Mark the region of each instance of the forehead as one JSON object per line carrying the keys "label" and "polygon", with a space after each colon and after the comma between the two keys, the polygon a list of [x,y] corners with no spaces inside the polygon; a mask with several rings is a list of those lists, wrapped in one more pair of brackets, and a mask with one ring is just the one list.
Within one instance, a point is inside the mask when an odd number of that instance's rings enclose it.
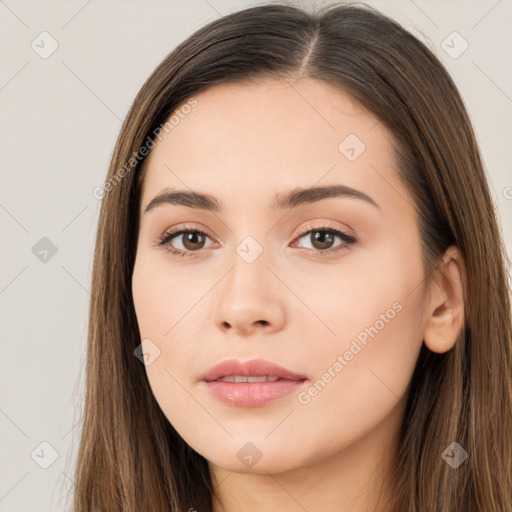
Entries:
{"label": "forehead", "polygon": [[196,103],[194,107],[175,111],[172,127],[158,142],[148,157],[142,203],[147,204],[151,197],[166,188],[187,188],[216,195],[229,203],[229,198],[258,196],[262,201],[267,190],[274,192],[295,187],[340,183],[380,195],[387,192],[383,187],[398,186],[390,135],[381,122],[357,103],[349,94],[334,86],[321,81],[307,78],[292,82],[272,79],[215,85],[194,96]]}

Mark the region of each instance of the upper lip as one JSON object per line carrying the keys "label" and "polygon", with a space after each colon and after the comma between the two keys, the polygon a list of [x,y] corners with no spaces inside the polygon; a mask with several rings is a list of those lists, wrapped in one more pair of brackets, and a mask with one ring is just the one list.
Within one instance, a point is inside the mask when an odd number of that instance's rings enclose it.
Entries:
{"label": "upper lip", "polygon": [[294,372],[269,361],[261,359],[254,359],[244,362],[237,359],[231,359],[222,362],[212,367],[202,378],[205,381],[214,381],[224,377],[237,375],[240,376],[262,376],[277,377],[289,380],[306,380],[305,376]]}

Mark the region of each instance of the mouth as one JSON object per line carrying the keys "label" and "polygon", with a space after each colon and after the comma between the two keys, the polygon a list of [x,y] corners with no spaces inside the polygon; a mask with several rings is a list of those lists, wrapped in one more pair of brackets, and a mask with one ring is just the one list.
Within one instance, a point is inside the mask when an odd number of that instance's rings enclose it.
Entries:
{"label": "mouth", "polygon": [[279,377],[263,376],[258,376],[236,375],[226,376],[216,380],[213,382],[220,382],[243,383],[268,382],[274,382],[280,380],[284,380]]}
{"label": "mouth", "polygon": [[221,363],[211,368],[209,372],[203,376],[203,380],[210,391],[216,399],[228,405],[242,407],[259,407],[299,390],[308,379],[303,375],[294,372],[268,361],[257,359],[251,360],[244,363],[236,359],[232,359]]}

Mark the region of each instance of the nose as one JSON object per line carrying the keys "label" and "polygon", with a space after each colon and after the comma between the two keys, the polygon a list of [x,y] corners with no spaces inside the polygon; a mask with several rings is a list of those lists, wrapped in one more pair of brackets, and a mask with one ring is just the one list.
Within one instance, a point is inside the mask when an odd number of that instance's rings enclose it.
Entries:
{"label": "nose", "polygon": [[279,281],[266,265],[266,261],[263,254],[252,263],[248,263],[242,258],[235,256],[232,268],[221,284],[220,290],[218,294],[215,315],[215,322],[220,329],[226,332],[230,331],[239,336],[248,336],[252,333],[263,332],[268,334],[282,329],[285,322],[285,309],[282,286]]}

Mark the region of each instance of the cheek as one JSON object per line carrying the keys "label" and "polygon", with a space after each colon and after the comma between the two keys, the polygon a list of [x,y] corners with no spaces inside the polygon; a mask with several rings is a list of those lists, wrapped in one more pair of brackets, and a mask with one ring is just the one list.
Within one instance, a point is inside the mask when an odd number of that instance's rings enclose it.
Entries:
{"label": "cheek", "polygon": [[[137,254],[132,277],[132,296],[141,338],[152,338],[157,335],[161,334],[163,327],[159,311],[161,302],[166,299],[162,295],[162,288],[158,286],[159,281],[157,272],[155,268],[144,254],[144,252],[139,250]],[[158,322],[158,326],[154,324]]]}
{"label": "cheek", "polygon": [[[408,294],[411,288],[396,281],[394,285],[373,286],[369,289],[347,286],[352,293],[350,301],[340,292],[337,304],[328,306],[332,309],[329,326],[337,333],[336,337],[324,337],[325,342],[309,346],[306,354],[314,376],[309,386],[297,396],[293,422],[314,433],[296,441],[314,453],[327,456],[330,449],[343,449],[380,425],[399,420],[399,414],[404,410],[407,391],[422,343],[422,335],[418,320],[421,316],[421,298],[419,294]],[[282,441],[293,435],[284,428]],[[328,447],[321,441],[320,436],[331,440]]]}
{"label": "cheek", "polygon": [[133,301],[141,338],[146,343],[158,354],[145,368],[149,383],[156,400],[169,421],[177,428],[181,427],[180,419],[189,417],[185,413],[191,409],[191,396],[188,391],[190,375],[197,372],[197,356],[204,348],[204,340],[199,341],[197,322],[203,315],[200,301],[208,289],[206,282],[204,286],[193,286],[194,276],[181,271],[178,277],[169,272],[169,266],[153,260],[145,254],[139,254],[135,263],[132,279],[132,287]]}
{"label": "cheek", "polygon": [[382,420],[405,395],[420,351],[423,337],[422,325],[423,311],[423,272],[420,254],[396,250],[396,246],[390,244],[376,252],[378,259],[370,255],[366,260],[363,256],[329,277],[315,280],[316,287],[306,287],[307,282],[311,283],[311,274],[302,278],[302,291],[304,300],[321,319],[324,325],[316,323],[323,332],[321,344],[314,336],[307,336],[302,340],[305,356],[315,375],[314,382],[297,400],[308,410],[311,421],[324,430],[332,430],[332,434],[340,437],[338,427],[340,420],[347,434],[361,432]]}
{"label": "cheek", "polygon": [[202,308],[201,300],[208,291],[208,280],[198,281],[197,272],[184,268],[174,267],[163,257],[156,257],[143,251],[137,255],[132,278],[132,295],[141,337],[159,340],[172,338],[176,330],[180,330],[185,326],[190,325],[190,321],[187,322],[190,312],[194,313]]}

